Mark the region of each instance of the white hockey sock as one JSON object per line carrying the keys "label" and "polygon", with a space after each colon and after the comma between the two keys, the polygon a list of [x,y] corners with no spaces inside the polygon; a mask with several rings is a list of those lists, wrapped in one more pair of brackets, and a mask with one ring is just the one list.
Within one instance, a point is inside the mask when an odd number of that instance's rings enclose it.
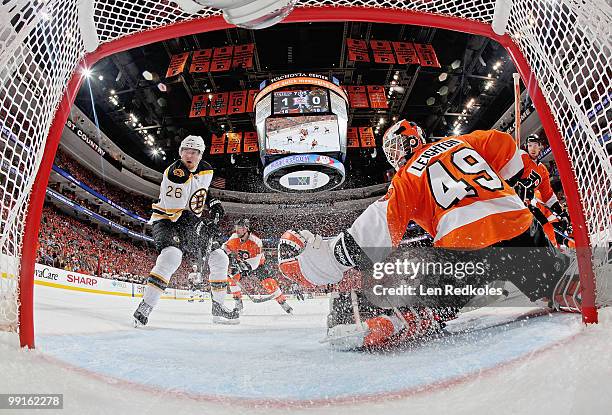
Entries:
{"label": "white hockey sock", "polygon": [[153,308],[156,306],[165,288],[169,282],[171,277],[181,264],[182,258],[182,252],[180,249],[171,246],[163,249],[158,256],[155,265],[151,271],[143,296],[144,301]]}
{"label": "white hockey sock", "polygon": [[211,289],[212,299],[222,305],[223,305],[226,294],[226,289],[220,290]]}
{"label": "white hockey sock", "polygon": [[209,270],[210,270],[209,277],[212,299],[222,305],[227,291],[227,275],[229,264],[229,258],[223,249],[216,249],[210,253],[208,260]]}
{"label": "white hockey sock", "polygon": [[145,288],[144,294],[143,295],[143,299],[147,304],[153,308],[156,306],[163,292],[158,288],[151,285],[147,285]]}

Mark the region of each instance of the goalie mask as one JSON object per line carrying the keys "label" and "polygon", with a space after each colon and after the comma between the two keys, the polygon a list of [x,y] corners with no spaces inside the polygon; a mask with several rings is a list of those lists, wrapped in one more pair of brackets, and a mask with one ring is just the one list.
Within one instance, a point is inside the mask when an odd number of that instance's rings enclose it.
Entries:
{"label": "goalie mask", "polygon": [[423,131],[416,123],[405,120],[400,120],[388,129],[383,136],[383,150],[389,163],[397,170],[404,165],[414,152],[423,147],[426,143]]}

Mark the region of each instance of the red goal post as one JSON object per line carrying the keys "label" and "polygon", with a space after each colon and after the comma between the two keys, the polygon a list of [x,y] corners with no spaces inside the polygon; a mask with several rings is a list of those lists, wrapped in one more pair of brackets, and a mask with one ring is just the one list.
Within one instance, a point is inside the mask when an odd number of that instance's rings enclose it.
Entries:
{"label": "red goal post", "polygon": [[[610,215],[612,179],[612,169],[602,138],[611,128],[606,109],[599,113],[593,111],[608,96],[612,69],[610,62],[609,7],[598,1],[492,0],[411,0],[387,1],[357,0],[300,0],[284,23],[304,22],[357,21],[425,26],[464,32],[488,37],[500,43],[512,57],[539,115],[556,160],[574,229],[582,287],[583,321],[597,322],[595,276],[592,249],[608,242],[612,228]],[[4,257],[18,259],[18,291],[12,295],[17,304],[21,346],[34,347],[33,302],[33,278],[42,210],[50,171],[69,110],[83,79],[82,69],[111,54],[166,39],[231,27],[216,10],[206,9],[194,16],[183,12],[172,2],[147,0],[132,2],[121,0],[50,0],[43,2],[10,1],[0,9],[0,20],[9,23],[0,28],[0,125],[4,134],[0,141],[3,160],[1,173],[7,177],[0,185],[2,200],[0,249]],[[497,35],[492,28],[496,4],[512,4],[505,34]],[[0,310],[10,302],[10,294],[0,298]],[[98,48],[87,54],[85,46],[93,43]]]}

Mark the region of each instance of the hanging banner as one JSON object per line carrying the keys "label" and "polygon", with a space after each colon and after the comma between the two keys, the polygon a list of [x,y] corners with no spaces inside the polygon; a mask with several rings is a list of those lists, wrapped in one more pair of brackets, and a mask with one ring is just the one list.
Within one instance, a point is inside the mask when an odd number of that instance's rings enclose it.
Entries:
{"label": "hanging banner", "polygon": [[242,133],[240,132],[227,132],[226,135],[228,140],[227,151],[228,154],[233,153],[240,153],[241,151],[240,147],[242,139]]}
{"label": "hanging banner", "polygon": [[369,108],[369,105],[365,86],[348,86],[347,89],[349,98],[350,106],[353,108]]}
{"label": "hanging banner", "polygon": [[191,109],[189,115],[190,118],[199,117],[203,117],[207,115],[207,106],[209,101],[208,94],[203,94],[199,95],[194,95],[192,100]]}
{"label": "hanging banner", "polygon": [[244,151],[245,153],[250,152],[256,152],[259,150],[258,147],[258,137],[256,132],[250,131],[252,132],[244,132],[243,134],[244,140]]}
{"label": "hanging banner", "polygon": [[210,68],[210,63],[212,55],[212,49],[201,49],[203,50],[198,50],[193,53],[192,58],[191,64],[189,70],[190,73],[198,73],[209,72]]}
{"label": "hanging banner", "polygon": [[217,93],[212,95],[211,101],[210,105],[209,116],[219,116],[227,114],[228,98],[228,92],[224,92],[222,93]]}
{"label": "hanging banner", "polygon": [[347,130],[347,148],[358,148],[359,146],[359,139],[358,132],[356,127],[349,127]]}
{"label": "hanging banner", "polygon": [[438,60],[434,49],[432,45],[428,44],[423,44],[415,43],[415,48],[420,60],[420,64],[423,66],[440,68],[441,66]]}
{"label": "hanging banner", "polygon": [[353,39],[347,39],[347,44],[348,54],[347,58],[349,61],[362,62],[370,62],[370,59],[367,46],[367,42],[363,40]]}
{"label": "hanging banner", "polygon": [[398,64],[417,64],[415,65],[421,64],[415,48],[414,44],[411,42],[392,42],[393,47]]}
{"label": "hanging banner", "polygon": [[182,73],[184,69],[190,53],[186,52],[181,54],[173,55],[171,58],[168,69],[166,73],[166,78],[172,77]]}
{"label": "hanging banner", "polygon": [[219,137],[213,133],[212,137],[211,142],[210,154],[222,154],[224,153],[225,141],[226,135],[224,134]]}
{"label": "hanging banner", "polygon": [[228,114],[232,114],[243,113],[246,111],[247,97],[247,90],[241,91],[233,91],[229,93],[229,97]]}
{"label": "hanging banner", "polygon": [[253,112],[254,101],[256,94],[260,91],[257,89],[253,89],[248,91],[247,103],[246,112]]}
{"label": "hanging banner", "polygon": [[224,46],[226,47],[214,48],[213,57],[211,65],[210,72],[216,72],[227,71],[230,69],[231,65],[233,50],[233,46]]}
{"label": "hanging banner", "polygon": [[254,44],[246,44],[244,45],[234,46],[232,69],[237,68],[247,69],[253,67],[254,55]]}
{"label": "hanging banner", "polygon": [[358,130],[359,130],[359,134],[361,145],[361,147],[367,148],[370,147],[374,147],[376,146],[375,142],[375,138],[371,127],[359,127]]}
{"label": "hanging banner", "polygon": [[367,86],[368,95],[370,102],[370,108],[388,108],[387,98],[385,94],[385,90],[383,86]]}
{"label": "hanging banner", "polygon": [[370,45],[372,49],[375,63],[395,64],[395,58],[393,54],[391,43],[390,41],[375,40],[371,40]]}
{"label": "hanging banner", "polygon": [[212,180],[211,182],[211,186],[220,189],[225,189],[226,185],[226,179],[215,175]]}

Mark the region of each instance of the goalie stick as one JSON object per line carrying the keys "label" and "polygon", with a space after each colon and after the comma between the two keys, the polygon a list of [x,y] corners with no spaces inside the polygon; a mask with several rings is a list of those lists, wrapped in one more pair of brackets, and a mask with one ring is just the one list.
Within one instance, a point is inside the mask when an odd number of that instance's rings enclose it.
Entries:
{"label": "goalie stick", "polygon": [[356,291],[353,288],[350,293],[353,316],[355,321],[356,327],[354,331],[340,335],[333,336],[329,335],[329,328],[327,334],[325,338],[318,341],[322,344],[327,343],[336,340],[338,340],[354,336],[363,334],[367,334],[369,330],[363,322],[359,311],[358,300]]}

